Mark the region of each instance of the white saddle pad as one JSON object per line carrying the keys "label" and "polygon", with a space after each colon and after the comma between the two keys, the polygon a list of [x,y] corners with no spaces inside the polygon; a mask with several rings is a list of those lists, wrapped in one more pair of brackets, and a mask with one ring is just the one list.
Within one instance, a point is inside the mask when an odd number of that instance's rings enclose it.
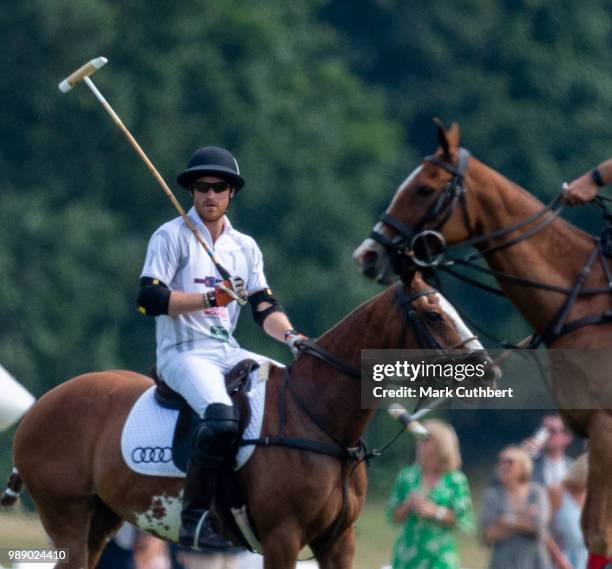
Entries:
{"label": "white saddle pad", "polygon": [[[130,411],[122,432],[121,447],[123,458],[131,470],[146,475],[185,478],[185,473],[178,469],[172,460],[172,440],[179,411],[163,408],[154,399],[155,385],[143,393]],[[271,364],[265,363],[251,373],[251,390],[248,395],[251,408],[251,417],[243,436],[245,438],[256,438],[260,435],[264,412],[266,386]],[[247,462],[255,448],[254,444],[240,447],[235,459],[235,470],[239,469]]]}

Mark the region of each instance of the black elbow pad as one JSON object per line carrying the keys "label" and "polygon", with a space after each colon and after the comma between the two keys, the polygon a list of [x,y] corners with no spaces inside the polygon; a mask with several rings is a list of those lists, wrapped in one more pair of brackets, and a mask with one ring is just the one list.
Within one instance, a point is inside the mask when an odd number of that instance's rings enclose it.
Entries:
{"label": "black elbow pad", "polygon": [[[249,296],[249,303],[250,303],[254,319],[257,324],[263,328],[264,320],[271,314],[275,312],[284,312],[283,308],[278,301],[272,294],[271,288],[267,288],[257,292]],[[259,304],[265,302],[272,305],[262,310],[258,310]]]}
{"label": "black elbow pad", "polygon": [[136,308],[142,314],[150,316],[156,316],[168,314],[168,310],[170,297],[170,291],[166,285],[157,279],[153,279],[148,277],[142,277],[140,280],[140,290],[136,302]]}

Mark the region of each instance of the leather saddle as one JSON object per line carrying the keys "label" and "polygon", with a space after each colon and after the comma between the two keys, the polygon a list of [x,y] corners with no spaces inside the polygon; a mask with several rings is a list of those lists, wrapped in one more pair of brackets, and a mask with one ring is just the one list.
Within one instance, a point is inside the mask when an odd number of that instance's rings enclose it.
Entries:
{"label": "leather saddle", "polygon": [[[172,459],[177,468],[185,473],[191,449],[191,444],[195,431],[201,422],[200,418],[181,395],[169,387],[159,375],[155,366],[150,374],[156,385],[154,396],[158,404],[162,407],[179,411],[178,417],[173,437],[172,448]],[[259,367],[259,363],[252,359],[245,359],[236,364],[225,376],[225,383],[227,392],[233,403],[239,410],[239,435],[231,455],[235,454],[240,440],[250,420],[250,407],[246,394],[250,389],[251,380],[250,373]]]}

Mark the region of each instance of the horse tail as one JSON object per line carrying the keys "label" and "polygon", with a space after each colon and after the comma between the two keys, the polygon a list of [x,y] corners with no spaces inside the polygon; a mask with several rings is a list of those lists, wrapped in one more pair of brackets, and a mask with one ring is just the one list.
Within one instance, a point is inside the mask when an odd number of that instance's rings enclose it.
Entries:
{"label": "horse tail", "polygon": [[9,507],[14,505],[18,499],[23,486],[23,482],[15,466],[13,469],[8,481],[7,486],[0,498],[0,506],[5,507]]}

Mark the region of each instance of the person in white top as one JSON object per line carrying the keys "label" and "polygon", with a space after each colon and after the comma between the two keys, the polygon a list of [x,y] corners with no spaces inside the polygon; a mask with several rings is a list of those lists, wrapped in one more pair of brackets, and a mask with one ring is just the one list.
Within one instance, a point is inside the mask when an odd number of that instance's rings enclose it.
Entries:
{"label": "person in white top", "polygon": [[[537,432],[543,432],[544,436],[538,442],[534,436],[527,439],[521,445],[534,459],[532,480],[545,485],[552,497],[556,487],[561,484],[574,464],[574,460],[565,453],[572,441],[572,434],[564,424],[560,415],[546,415],[542,419],[540,428]],[[549,531],[546,542],[549,553],[556,560],[555,565],[559,569],[567,569],[570,563],[559,553],[563,549],[562,544],[557,542],[554,533]],[[573,535],[580,534],[580,516],[564,519],[566,526],[565,530]]]}
{"label": "person in white top", "polygon": [[234,156],[223,148],[208,146],[196,151],[176,180],[192,194],[193,205],[188,214],[211,250],[232,276],[224,281],[212,260],[180,217],[165,223],[151,236],[141,276],[137,307],[141,313],[156,317],[157,365],[159,374],[168,385],[183,396],[202,420],[193,442],[183,500],[182,524],[179,536],[180,545],[196,548],[215,547],[231,547],[231,543],[215,532],[209,511],[214,491],[214,479],[238,433],[238,413],[225,390],[224,373],[246,357],[261,361],[262,357],[241,348],[233,336],[241,306],[235,299],[248,299],[256,321],[268,335],[287,344],[295,354],[297,343],[305,337],[295,331],[282,307],[274,297],[265,278],[261,251],[252,238],[235,230],[225,214],[236,194],[245,184]]}
{"label": "person in white top", "polygon": [[547,435],[541,449],[533,437],[526,439],[521,445],[534,459],[534,468],[532,480],[544,484],[547,488],[562,481],[573,463],[573,459],[565,453],[572,441],[571,432],[567,429],[559,415],[548,415],[542,418],[541,427],[546,430]]}

